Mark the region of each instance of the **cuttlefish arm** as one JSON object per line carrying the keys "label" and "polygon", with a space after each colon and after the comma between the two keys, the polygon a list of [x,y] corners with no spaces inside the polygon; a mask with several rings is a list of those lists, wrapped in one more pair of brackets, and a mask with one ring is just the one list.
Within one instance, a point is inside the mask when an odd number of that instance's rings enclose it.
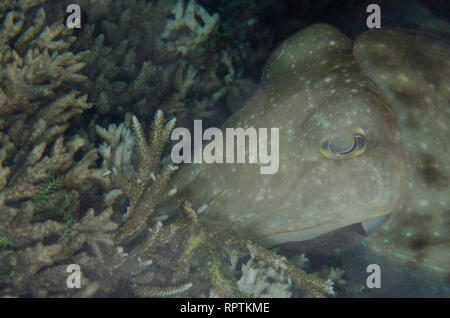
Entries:
{"label": "cuttlefish arm", "polygon": [[407,177],[400,207],[393,214],[388,223],[364,241],[369,250],[373,253],[411,266],[442,274],[448,280],[450,269],[450,148],[449,144],[450,126],[450,37],[437,37],[432,35],[402,30],[379,30],[363,33],[355,42],[354,55],[365,71],[381,90],[393,108],[398,118],[402,137],[404,141],[407,166]]}
{"label": "cuttlefish arm", "polygon": [[[294,240],[306,240],[341,227],[371,219],[390,213],[398,205],[404,174],[404,154],[395,114],[377,89],[362,70],[352,54],[353,42],[333,26],[317,24],[300,31],[288,39],[275,50],[265,67],[260,88],[246,106],[231,117],[222,127],[259,128],[279,128],[279,170],[274,174],[260,174],[260,168],[265,165],[260,161],[256,164],[205,164],[198,166],[186,165],[175,178],[172,185],[178,188],[178,192],[171,202],[176,208],[183,199],[190,199],[196,207],[206,207],[203,217],[227,224],[268,246]],[[271,150],[270,137],[258,143],[268,143],[267,148]]]}

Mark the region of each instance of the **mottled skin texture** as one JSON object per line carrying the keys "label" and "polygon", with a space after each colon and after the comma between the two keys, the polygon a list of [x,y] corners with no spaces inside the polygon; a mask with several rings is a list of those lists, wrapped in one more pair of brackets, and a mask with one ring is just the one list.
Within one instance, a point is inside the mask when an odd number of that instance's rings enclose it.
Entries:
{"label": "mottled skin texture", "polygon": [[405,147],[407,173],[399,207],[393,210],[393,214],[388,223],[367,239],[368,247],[376,253],[392,256],[393,259],[406,262],[411,265],[417,265],[428,270],[446,274],[446,285],[449,287],[450,255],[450,147],[448,142],[450,137],[450,46],[449,37],[394,30],[380,32],[368,32],[359,36],[355,43],[354,54],[366,72],[382,91],[397,115],[402,137]]}
{"label": "mottled skin texture", "polygon": [[[361,35],[354,43],[334,27],[318,23],[300,31],[285,41],[272,55],[265,67],[260,88],[246,106],[227,121],[223,127],[278,127],[280,131],[280,169],[275,175],[261,175],[258,165],[238,164],[186,165],[172,182],[179,190],[172,204],[176,204],[187,198],[197,207],[208,204],[203,216],[226,223],[269,246],[290,241],[307,240],[330,231],[392,213],[388,224],[368,237],[369,247],[396,258],[418,263],[437,271],[449,271],[449,215],[450,211],[449,168],[450,149],[448,142],[450,120],[449,105],[449,48],[447,43],[429,37],[402,31],[370,31]],[[363,129],[368,141],[367,149],[360,156],[338,160],[327,159],[319,153],[319,144],[326,138],[343,138],[350,136],[354,129]]]}

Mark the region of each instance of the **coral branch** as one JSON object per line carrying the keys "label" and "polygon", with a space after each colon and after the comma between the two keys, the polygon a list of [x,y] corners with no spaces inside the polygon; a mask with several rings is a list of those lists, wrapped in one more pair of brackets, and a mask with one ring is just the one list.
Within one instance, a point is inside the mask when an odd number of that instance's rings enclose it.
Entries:
{"label": "coral branch", "polygon": [[249,241],[247,245],[252,257],[256,259],[261,260],[271,266],[275,269],[281,272],[288,277],[299,287],[305,290],[309,294],[314,297],[324,297],[324,294],[334,295],[332,280],[324,280],[308,274],[301,269],[296,267],[290,263],[284,258],[269,250],[255,243]]}
{"label": "coral branch", "polygon": [[164,116],[162,111],[158,110],[155,115],[150,132],[148,142],[145,135],[144,130],[135,116],[132,117],[132,125],[134,133],[136,147],[138,151],[140,161],[138,170],[134,176],[123,172],[125,166],[130,167],[130,162],[124,162],[124,158],[129,161],[130,157],[124,154],[125,149],[129,149],[132,147],[130,143],[127,139],[128,133],[122,133],[126,130],[122,125],[116,126],[110,126],[107,130],[97,126],[97,131],[105,140],[110,146],[103,146],[101,152],[107,162],[106,166],[110,167],[111,171],[110,175],[112,183],[118,185],[129,199],[130,203],[126,215],[127,219],[117,232],[116,236],[117,242],[125,242],[134,237],[143,229],[149,216],[151,215],[156,205],[165,199],[169,194],[167,190],[167,184],[173,171],[177,168],[171,165],[167,165],[157,174],[158,166],[164,146],[168,139],[175,124],[175,118],[164,124]]}

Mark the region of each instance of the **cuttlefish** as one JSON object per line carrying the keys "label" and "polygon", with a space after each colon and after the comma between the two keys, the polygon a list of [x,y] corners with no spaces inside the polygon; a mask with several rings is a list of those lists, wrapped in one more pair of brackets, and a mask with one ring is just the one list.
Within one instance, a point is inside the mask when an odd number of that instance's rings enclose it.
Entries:
{"label": "cuttlefish", "polygon": [[279,171],[274,174],[260,174],[260,164],[185,164],[171,183],[179,191],[162,210],[188,199],[203,210],[202,217],[226,224],[267,246],[272,246],[286,242],[310,240],[328,232],[354,224],[361,224],[367,235],[364,244],[373,250],[398,260],[415,263],[428,270],[448,273],[450,261],[450,143],[450,48],[448,40],[440,36],[399,29],[368,30],[353,41],[334,27],[326,24],[316,24],[303,29],[286,40],[273,52],[264,69],[259,89],[243,108],[229,118],[221,128],[279,128]]}

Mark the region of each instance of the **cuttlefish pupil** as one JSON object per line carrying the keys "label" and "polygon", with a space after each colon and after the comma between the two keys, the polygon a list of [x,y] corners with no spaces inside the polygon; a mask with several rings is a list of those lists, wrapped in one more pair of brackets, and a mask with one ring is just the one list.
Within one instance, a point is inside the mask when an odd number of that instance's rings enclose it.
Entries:
{"label": "cuttlefish pupil", "polygon": [[349,158],[357,156],[361,154],[365,151],[367,144],[367,140],[364,131],[361,129],[355,129],[350,136],[343,137],[327,138],[321,142],[320,149],[321,154],[325,157],[331,159],[340,159]]}

